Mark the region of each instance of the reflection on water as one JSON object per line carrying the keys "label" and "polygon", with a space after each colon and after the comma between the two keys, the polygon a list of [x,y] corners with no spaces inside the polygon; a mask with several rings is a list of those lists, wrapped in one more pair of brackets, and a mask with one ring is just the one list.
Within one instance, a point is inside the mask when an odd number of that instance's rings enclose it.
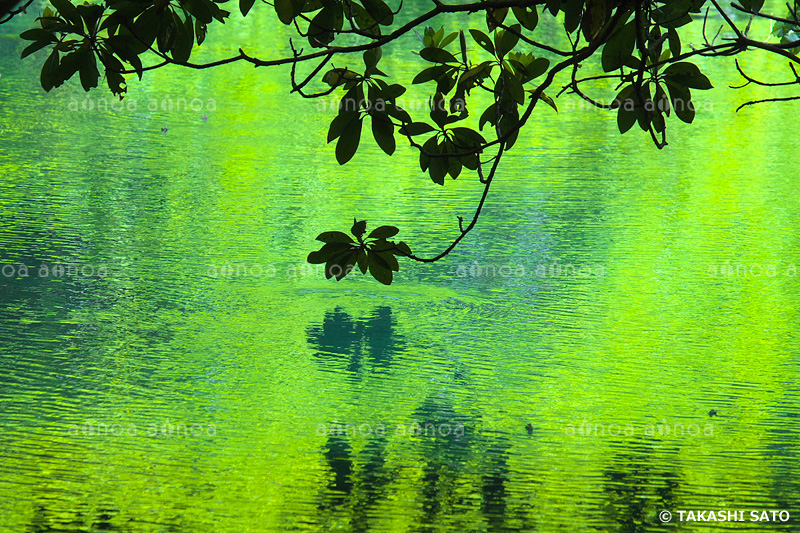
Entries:
{"label": "reflection on water", "polygon": [[319,359],[323,369],[334,372],[340,372],[341,368],[330,366],[336,362],[343,360],[347,362],[345,370],[357,375],[365,364],[373,371],[385,370],[390,366],[393,355],[401,351],[405,344],[403,336],[395,333],[391,307],[382,306],[377,308],[365,319],[355,320],[348,314],[338,307],[331,312],[326,313],[321,326],[308,328],[308,342],[319,350],[313,354]]}
{"label": "reflection on water", "polygon": [[[533,520],[530,507],[515,501],[507,486],[513,475],[509,463],[511,443],[507,437],[482,435],[475,431],[476,418],[458,413],[445,399],[430,397],[414,410],[409,425],[378,426],[379,430],[358,442],[365,429],[354,424],[329,424],[330,432],[321,450],[329,469],[328,482],[320,497],[318,524],[327,529],[336,524],[350,531],[369,531],[385,521],[387,496],[401,493],[412,502],[409,531],[435,531],[442,524],[467,528],[477,520],[493,531],[501,531],[511,527],[529,530]],[[411,492],[405,491],[410,482]]]}
{"label": "reflection on water", "polygon": [[614,454],[607,469],[603,472],[605,497],[606,501],[604,505],[606,521],[619,525],[619,531],[634,533],[647,531],[663,525],[657,517],[660,510],[678,508],[675,492],[679,491],[679,477],[671,468],[654,463],[655,458],[650,443],[640,441],[632,445],[630,451]]}
{"label": "reflection on water", "polygon": [[[0,531],[239,533],[245,531],[662,531],[659,512],[693,509],[790,510],[789,523],[683,523],[677,530],[796,531],[800,504],[799,282],[788,267],[800,263],[795,167],[785,156],[792,132],[775,129],[777,108],[754,108],[734,119],[723,111],[741,103],[736,93],[713,90],[715,114],[674,128],[671,147],[659,153],[637,135],[618,136],[615,118],[584,111],[540,112],[502,167],[481,224],[442,264],[404,266],[392,288],[355,275],[338,283],[296,273],[321,230],[345,227],[351,216],[402,227],[403,239],[428,256],[456,233],[456,216],[470,214],[481,188],[464,178],[433,189],[410,151],[399,149],[389,162],[368,139],[352,163],[340,168],[323,137],[332,116],[287,95],[275,73],[232,66],[205,72],[159,71],[130,87],[140,101],[185,95],[217,102],[207,121],[185,111],[75,111],[71,99],[85,98],[77,82],[46,95],[37,90],[37,72],[15,60],[24,44],[0,38],[0,262],[15,271],[0,280]],[[778,277],[709,276],[709,265],[780,265]],[[536,276],[536,266],[558,262],[603,268],[603,276]],[[275,276],[211,277],[210,265],[260,265]],[[39,275],[40,266],[56,264],[106,266],[104,275]],[[383,55],[391,73],[411,73],[413,58],[404,45]],[[215,425],[215,433],[172,435],[147,431],[165,424]],[[662,434],[642,431],[650,424],[711,426],[711,432]],[[582,422],[636,429],[630,433],[574,433]],[[240,24],[221,29],[233,42],[253,38],[257,27]],[[133,433],[69,431],[86,424],[139,429]],[[257,40],[275,51],[285,45],[281,33],[260,32]],[[481,274],[474,265],[514,265],[514,275]],[[225,55],[224,38],[202,45],[208,57]],[[714,79],[727,80],[736,73],[710,65]]]}
{"label": "reflection on water", "polygon": [[370,517],[376,510],[376,504],[387,496],[387,488],[393,480],[392,473],[385,468],[386,440],[380,437],[374,437],[367,442],[359,456],[353,458],[352,449],[345,439],[337,436],[331,436],[326,446],[324,454],[331,471],[332,478],[325,491],[320,495],[319,514],[319,524],[330,525],[341,521],[347,524],[350,531],[371,531]]}

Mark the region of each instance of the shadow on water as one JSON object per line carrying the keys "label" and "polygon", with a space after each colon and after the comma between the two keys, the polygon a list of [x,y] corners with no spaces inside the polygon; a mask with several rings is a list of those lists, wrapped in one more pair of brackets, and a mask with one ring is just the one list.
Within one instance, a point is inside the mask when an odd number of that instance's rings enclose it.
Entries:
{"label": "shadow on water", "polygon": [[151,521],[144,518],[125,519],[118,509],[99,508],[91,511],[87,505],[72,502],[72,508],[67,512],[57,512],[47,508],[41,503],[36,506],[31,519],[24,533],[95,533],[101,531],[107,531],[125,533],[134,533],[146,527],[155,527],[157,531],[168,533],[182,533],[198,531],[192,526],[185,526],[177,520],[172,523]]}
{"label": "shadow on water", "polygon": [[67,520],[63,513],[56,513],[47,509],[42,503],[35,507],[34,514],[24,533],[50,533],[54,532],[65,533],[86,533],[100,531],[115,531],[119,532],[132,531],[126,527],[119,527],[111,522],[120,511],[114,509],[98,509],[94,512],[90,512],[86,505],[74,504],[74,507],[84,509],[71,511]]}
{"label": "shadow on water", "polygon": [[384,433],[360,437],[354,427],[330,425],[331,430],[321,451],[328,471],[324,484],[317,498],[318,526],[360,532],[381,529],[380,518],[393,514],[385,507],[393,505],[390,495],[402,494],[402,499],[415,501],[414,531],[423,532],[438,531],[444,525],[473,531],[476,523],[481,524],[480,531],[536,530],[531,518],[532,508],[519,498],[512,498],[508,487],[511,471],[509,464],[511,444],[506,436],[480,434],[474,427],[479,417],[460,413],[444,398],[428,397],[413,413],[409,424],[387,425]]}
{"label": "shadow on water", "polygon": [[348,530],[358,532],[369,531],[371,527],[370,519],[374,514],[376,504],[386,496],[387,486],[395,480],[397,473],[388,471],[386,467],[386,451],[387,441],[385,437],[373,436],[358,454],[354,454],[346,436],[330,435],[324,451],[325,459],[332,475],[325,491],[320,495],[318,507],[323,523],[335,521],[338,515],[346,515],[349,525]]}
{"label": "shadow on water", "polygon": [[[681,508],[676,502],[680,476],[667,465],[678,463],[679,449],[661,450],[661,457],[654,457],[655,452],[649,443],[640,442],[631,446],[627,453],[615,454],[611,459],[611,466],[604,470],[604,510],[609,522],[617,524],[618,531],[625,533],[635,533],[650,531],[663,525],[658,518],[659,511]],[[665,460],[664,453],[672,455],[669,460]]]}
{"label": "shadow on water", "polygon": [[510,472],[508,462],[510,443],[505,436],[479,434],[474,428],[479,415],[470,416],[459,413],[445,401],[429,398],[414,412],[414,420],[418,421],[423,440],[419,446],[422,456],[419,466],[422,471],[418,499],[421,503],[421,514],[416,531],[423,532],[437,531],[439,524],[447,523],[453,526],[468,529],[472,528],[477,521],[482,523],[485,531],[508,531],[507,519],[510,513],[519,516],[519,512],[511,513],[507,488]]}
{"label": "shadow on water", "polygon": [[349,314],[338,307],[326,313],[321,325],[308,328],[308,342],[318,350],[313,354],[320,362],[323,370],[339,373],[341,369],[341,363],[345,362],[345,371],[358,375],[367,365],[374,373],[388,369],[395,354],[403,350],[405,343],[404,337],[395,332],[395,321],[390,307],[380,305],[365,319],[355,319]]}

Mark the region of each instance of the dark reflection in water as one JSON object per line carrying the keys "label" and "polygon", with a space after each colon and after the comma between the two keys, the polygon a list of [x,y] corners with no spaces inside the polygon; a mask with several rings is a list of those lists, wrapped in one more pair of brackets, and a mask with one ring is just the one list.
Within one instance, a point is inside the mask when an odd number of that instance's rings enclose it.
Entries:
{"label": "dark reflection in water", "polygon": [[[433,531],[436,524],[453,519],[452,513],[460,506],[458,490],[461,483],[459,479],[469,468],[470,460],[480,443],[476,441],[474,430],[474,421],[457,413],[444,401],[440,402],[433,398],[428,398],[414,413],[414,420],[419,422],[426,439],[420,445],[423,456],[421,467],[423,474],[421,479],[420,498],[422,505],[422,516],[417,531]],[[470,492],[476,492],[482,488],[475,486],[477,479],[471,479],[470,484]],[[460,430],[459,424],[463,426],[463,431],[446,431],[454,426]],[[431,427],[435,429],[429,433],[425,430]],[[483,501],[482,497],[472,501]]]}
{"label": "dark reflection in water", "polygon": [[426,532],[439,531],[443,525],[470,530],[476,519],[484,524],[483,531],[535,530],[531,516],[532,507],[512,495],[508,487],[512,471],[508,463],[512,447],[507,437],[481,434],[474,429],[479,417],[459,413],[445,398],[429,397],[414,411],[403,432],[396,431],[397,426],[387,424],[385,433],[359,437],[356,431],[343,429],[332,431],[321,451],[328,468],[325,485],[318,497],[319,526],[343,528],[349,531],[370,531],[377,527],[376,521],[387,513],[381,506],[387,504],[387,496],[405,490],[410,485],[416,502],[414,526],[410,531]]}
{"label": "dark reflection in water", "polygon": [[350,495],[352,488],[352,483],[350,480],[353,468],[351,456],[352,451],[350,446],[347,442],[337,435],[331,435],[325,455],[326,461],[334,475],[328,486],[328,489],[332,495],[329,502],[333,506],[339,506],[344,500],[344,495]]}
{"label": "dark reflection in water", "polygon": [[[766,433],[770,436],[769,443],[766,448],[773,461],[769,469],[770,487],[769,491],[771,499],[775,502],[775,509],[783,509],[790,510],[797,507],[800,491],[800,454],[798,448],[800,441],[800,433],[797,429],[800,416],[797,412],[784,411],[784,406],[777,405],[779,426],[768,428]],[[800,519],[796,513],[791,513],[787,523],[800,530]],[[797,398],[792,395],[787,398],[785,405],[797,405]]]}
{"label": "dark reflection in water", "polygon": [[309,344],[318,348],[314,355],[322,364],[323,371],[340,372],[340,362],[346,362],[345,370],[357,375],[367,364],[374,372],[388,369],[395,354],[403,350],[405,343],[404,336],[395,333],[395,324],[390,307],[379,306],[366,318],[357,320],[338,307],[326,313],[322,325],[309,328],[307,332]]}
{"label": "dark reflection in water", "polygon": [[370,520],[377,503],[383,499],[386,493],[386,488],[394,479],[395,475],[386,469],[386,450],[387,441],[384,437],[374,436],[357,456],[353,455],[352,448],[344,436],[332,435],[328,439],[324,456],[332,474],[327,489],[320,497],[319,509],[325,523],[338,513],[348,516],[349,530],[358,532],[371,530]]}
{"label": "dark reflection in water", "polygon": [[87,533],[93,531],[131,531],[127,528],[121,528],[111,522],[120,510],[100,508],[92,513],[86,504],[74,503],[73,507],[80,509],[69,513],[70,517],[65,517],[63,513],[57,513],[50,510],[42,503],[35,507],[30,523],[24,533],[45,533],[49,532],[72,533]]}
{"label": "dark reflection in water", "polygon": [[604,471],[605,513],[611,522],[617,524],[619,531],[626,533],[636,533],[652,530],[663,525],[658,519],[658,511],[682,508],[676,502],[676,493],[680,486],[678,474],[669,465],[678,463],[678,449],[673,449],[666,453],[673,456],[664,461],[663,449],[661,457],[654,457],[654,452],[650,444],[643,442],[631,444],[632,452],[615,454],[610,461],[612,466]]}
{"label": "dark reflection in water", "polygon": [[487,452],[487,463],[485,473],[482,479],[482,496],[481,511],[487,516],[490,530],[502,531],[505,527],[505,518],[507,506],[506,500],[507,496],[506,484],[508,480],[510,471],[507,463],[508,457],[508,449],[502,442],[495,446]]}

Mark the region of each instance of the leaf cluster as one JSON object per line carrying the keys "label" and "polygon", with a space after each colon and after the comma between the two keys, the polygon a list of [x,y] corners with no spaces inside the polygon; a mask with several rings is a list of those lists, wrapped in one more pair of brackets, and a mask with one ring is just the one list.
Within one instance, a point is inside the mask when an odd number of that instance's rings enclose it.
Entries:
{"label": "leaf cluster", "polygon": [[[243,60],[258,66],[291,64],[291,90],[309,99],[337,93],[340,105],[327,130],[327,143],[334,143],[337,163],[348,164],[359,150],[365,128],[382,151],[391,157],[404,139],[418,153],[420,170],[440,186],[469,172],[485,187],[472,222],[465,227],[459,216],[459,235],[444,252],[430,260],[413,256],[405,244],[388,241],[391,226],[381,226],[364,238],[364,221],[355,223],[350,233],[328,232],[319,235],[325,246],[308,256],[311,262],[325,263],[327,277],[344,278],[342,267],[354,265],[385,283],[391,282],[399,255],[420,261],[435,261],[445,256],[474,227],[502,156],[513,148],[540,101],[558,112],[557,98],[570,93],[603,110],[615,113],[620,133],[628,133],[637,123],[660,149],[667,145],[666,134],[670,118],[691,124],[697,115],[693,100],[696,92],[713,88],[695,57],[720,58],[738,55],[754,48],[800,62],[800,23],[797,2],[790,2],[785,16],[764,13],[764,0],[736,0],[730,5],[748,18],[765,17],[774,22],[771,41],[756,41],[748,36],[749,24],[736,23],[715,0],[522,0],[507,2],[436,0],[425,8],[411,8],[400,0],[272,0],[266,3],[278,19],[312,48],[310,53],[295,49],[295,40],[290,41],[291,57],[263,60],[244,53],[209,64],[190,64],[193,49],[205,41],[209,27],[230,17],[223,5],[231,0],[105,0],[101,3],[74,4],[72,0],[50,0],[34,27],[20,36],[31,43],[21,52],[23,57],[49,48],[41,70],[41,85],[48,92],[77,74],[85,91],[97,86],[102,75],[113,93],[123,98],[126,91],[125,75],[134,73],[141,79],[145,71],[172,63],[202,68]],[[419,69],[407,81],[393,77],[381,63],[385,46],[419,28]],[[425,25],[431,18],[478,12],[470,27],[451,32]],[[411,114],[399,100],[411,85],[426,91],[429,109]],[[597,99],[584,88],[590,80],[615,80],[613,93]],[[720,42],[704,33],[712,11],[728,28]],[[703,21],[703,44],[687,46],[683,43],[689,23]],[[569,46],[560,46],[540,23],[547,16],[561,26]],[[764,86],[800,85],[796,69],[789,82],[763,83],[738,70],[748,81]],[[240,13],[246,17],[255,5],[255,0],[237,0]],[[572,74],[557,94],[553,92],[557,73]],[[308,72],[298,76],[298,66],[311,65]],[[156,57],[160,63],[145,65],[145,57]],[[318,93],[305,90],[317,84],[322,88]],[[580,77],[589,68],[600,71]]]}
{"label": "leaf cluster", "polygon": [[327,279],[333,278],[340,281],[357,267],[364,275],[368,272],[381,283],[389,286],[393,280],[393,273],[399,270],[398,256],[410,256],[412,252],[406,243],[388,240],[400,231],[397,227],[385,225],[375,228],[365,237],[367,221],[358,221],[354,219],[354,223],[350,231],[352,236],[340,231],[330,231],[322,233],[316,238],[325,244],[318,250],[309,254],[307,259],[310,264],[325,264],[325,275]]}

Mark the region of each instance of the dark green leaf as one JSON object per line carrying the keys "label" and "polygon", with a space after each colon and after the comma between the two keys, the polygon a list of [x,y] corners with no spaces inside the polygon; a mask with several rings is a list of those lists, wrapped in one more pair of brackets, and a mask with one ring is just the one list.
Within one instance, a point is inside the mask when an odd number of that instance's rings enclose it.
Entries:
{"label": "dark green leaf", "polygon": [[412,82],[414,84],[424,83],[428,81],[437,80],[442,76],[448,71],[450,67],[443,65],[436,65],[438,66],[429,67],[425,69],[416,75]]}
{"label": "dark green leaf", "polygon": [[714,88],[709,80],[700,70],[695,64],[688,62],[679,62],[669,65],[664,71],[664,75],[667,80],[686,87],[704,90]]}
{"label": "dark green leaf", "polygon": [[410,115],[403,109],[398,107],[394,104],[390,102],[386,102],[386,113],[390,116],[394,118],[402,123],[410,123],[411,119]]}
{"label": "dark green leaf", "polygon": [[444,126],[447,116],[447,109],[443,95],[438,91],[430,100],[430,117],[440,128]]}
{"label": "dark green leaf", "polygon": [[460,148],[471,148],[479,146],[486,143],[484,137],[478,132],[468,128],[462,127],[456,127],[451,130],[456,141]]}
{"label": "dark green leaf", "polygon": [[341,6],[335,7],[326,7],[319,11],[312,20],[308,28],[308,41],[314,47],[322,47],[332,42],[335,37],[335,32],[341,29],[343,13]]}
{"label": "dark green leaf", "polygon": [[759,13],[763,7],[764,3],[764,0],[740,0],[741,5],[749,12],[754,13]]}
{"label": "dark green leaf", "polygon": [[471,154],[469,155],[460,157],[459,159],[464,167],[474,171],[476,170],[479,164],[479,159],[477,154]]}
{"label": "dark green leaf", "polygon": [[103,5],[95,4],[78,4],[76,8],[90,34],[95,33],[98,22],[104,11]]}
{"label": "dark green leaf", "polygon": [[327,231],[329,232],[324,232],[317,236],[316,240],[326,243],[350,243],[354,242],[350,236],[343,232],[337,231]]}
{"label": "dark green leaf", "polygon": [[406,92],[406,88],[399,84],[393,84],[389,85],[381,91],[382,96],[387,100],[391,100],[392,101],[401,96]]}
{"label": "dark green leaf", "polygon": [[456,77],[455,79],[456,69],[451,69],[444,75],[440,77],[437,81],[437,91],[442,94],[446,94],[450,92],[456,83]]}
{"label": "dark green leaf", "polygon": [[219,8],[217,4],[212,1],[208,5],[211,9],[213,18],[221,23],[224,23],[224,19],[230,16],[230,12]]}
{"label": "dark green leaf", "polygon": [[426,133],[435,130],[432,126],[426,123],[418,122],[414,122],[406,124],[400,128],[400,132],[404,135],[410,136],[414,136]]}
{"label": "dark green leaf", "polygon": [[496,43],[496,48],[498,57],[502,58],[516,46],[519,40],[519,36],[515,34],[520,32],[521,28],[519,24],[514,24],[509,28],[517,33],[513,33],[511,31],[501,30],[497,32],[495,37]]}
{"label": "dark green leaf", "polygon": [[363,250],[359,250],[357,257],[357,264],[363,275],[367,273],[368,267],[368,262],[367,253]]}
{"label": "dark green leaf", "polygon": [[458,32],[453,32],[443,38],[438,45],[439,48],[443,48],[452,42],[458,36]]}
{"label": "dark green leaf", "polygon": [[86,51],[81,58],[81,64],[79,68],[79,74],[81,83],[84,90],[88,91],[92,88],[97,87],[99,78],[99,74],[95,54],[87,48]]}
{"label": "dark green leaf", "polygon": [[359,29],[370,35],[377,37],[381,35],[381,29],[377,22],[362,6],[357,3],[353,2],[351,4],[353,17]]}
{"label": "dark green leaf", "polygon": [[522,26],[523,27],[529,30],[534,30],[538,23],[538,14],[535,8],[513,7],[512,9],[515,16]]}
{"label": "dark green leaf", "polygon": [[462,164],[459,158],[451,157],[449,160],[448,174],[450,175],[452,179],[457,179],[462,169]]}
{"label": "dark green leaf", "polygon": [[534,79],[540,76],[546,72],[549,68],[550,62],[547,58],[541,58],[541,57],[533,60],[527,67],[527,76],[529,80]]}
{"label": "dark green leaf", "polygon": [[661,84],[656,84],[655,101],[655,108],[658,112],[665,113],[668,117],[670,113],[670,103],[669,98],[666,94]]}
{"label": "dark green leaf", "polygon": [[[206,25],[202,23],[197,19],[195,22],[195,32],[197,45],[200,46],[204,41],[207,33],[207,29]],[[141,80],[141,73],[139,76]]]}
{"label": "dark green leaf", "polygon": [[598,37],[608,21],[611,8],[609,0],[588,0],[581,20],[581,27],[582,33],[587,42],[593,42]]}
{"label": "dark green leaf", "polygon": [[436,63],[456,63],[459,61],[449,52],[440,48],[425,48],[420,52],[420,56],[425,60]]}
{"label": "dark green leaf", "polygon": [[666,28],[676,28],[682,26],[691,22],[692,18],[689,12],[693,9],[692,0],[671,0],[668,2],[664,2],[660,8],[651,10],[651,17],[654,23]]}
{"label": "dark green leaf", "polygon": [[402,241],[396,244],[397,248],[406,255],[411,255],[412,253],[410,247],[404,242]]}
{"label": "dark green leaf", "polygon": [[52,33],[44,29],[39,28],[35,28],[22,32],[20,35],[21,38],[25,40],[38,41],[44,41],[45,43],[56,42],[58,41],[57,37]]}
{"label": "dark green leaf", "polygon": [[326,263],[325,274],[327,279],[333,277],[338,281],[339,281],[352,271],[356,264],[358,256],[358,250],[351,250],[341,254],[332,256]]}
{"label": "dark green leaf", "polygon": [[73,76],[79,69],[83,62],[83,58],[85,55],[85,50],[82,46],[81,49],[75,50],[63,55],[60,60],[59,66],[56,72],[56,75],[53,81],[54,87],[58,87]]}
{"label": "dark green leaf", "polygon": [[659,113],[654,113],[652,117],[652,124],[655,131],[659,133],[663,132],[666,126],[665,120],[663,114]]}
{"label": "dark green leaf", "polygon": [[329,254],[324,253],[320,250],[312,252],[307,255],[307,262],[311,264],[321,264],[326,262],[329,256]]}
{"label": "dark green leaf", "polygon": [[168,15],[163,16],[163,22],[159,29],[156,41],[158,51],[163,54],[171,50],[174,45],[175,38],[177,33],[173,18],[167,14]]}
{"label": "dark green leaf", "polygon": [[143,67],[139,56],[133,48],[136,44],[135,39],[124,34],[118,34],[106,40],[106,42],[114,53],[122,59],[130,64],[136,71],[140,80],[143,72]]}
{"label": "dark green leaf", "polygon": [[670,102],[675,113],[682,122],[689,123],[693,122],[695,115],[695,111],[691,96],[690,90],[684,86],[678,85],[668,80],[667,85],[670,97]]}
{"label": "dark green leaf", "polygon": [[637,119],[640,127],[643,131],[647,131],[649,129],[652,118],[652,112],[654,109],[654,104],[651,98],[651,94],[649,84],[647,84],[641,88],[641,96],[644,100],[642,105],[637,106],[636,110],[637,112]]}
{"label": "dark green leaf", "polygon": [[339,164],[343,165],[349,161],[357,151],[359,145],[363,118],[359,117],[353,121],[347,126],[339,137],[336,148],[336,157]]}
{"label": "dark green leaf", "polygon": [[486,34],[479,30],[475,29],[469,29],[470,33],[475,41],[483,48],[488,52],[493,55],[495,54],[495,48],[490,38]]}
{"label": "dark green leaf", "polygon": [[672,57],[678,57],[681,52],[681,43],[680,38],[677,32],[674,28],[668,28],[667,32],[669,47]]}
{"label": "dark green leaf", "polygon": [[126,92],[125,79],[119,72],[110,70],[107,68],[105,73],[107,84],[112,93],[116,95],[121,95]]}
{"label": "dark green leaf", "polygon": [[602,61],[602,67],[605,72],[609,72],[620,68],[632,54],[635,46],[635,22],[632,20],[625,25],[611,36],[604,46],[601,57]]}
{"label": "dark green leaf", "polygon": [[508,12],[508,8],[506,7],[504,8],[491,8],[486,10],[486,17],[487,27],[489,31],[494,30],[498,25],[503,23]]}
{"label": "dark green leaf", "polygon": [[314,264],[319,264],[327,262],[333,256],[346,252],[352,248],[351,244],[342,242],[336,242],[332,243],[327,243],[318,251],[312,252],[308,255],[307,262]]}
{"label": "dark green leaf", "polygon": [[382,53],[380,48],[376,48],[367,50],[363,54],[363,60],[365,64],[365,70],[369,70],[375,67],[381,59]]}
{"label": "dark green leaf", "polygon": [[381,0],[361,0],[361,2],[370,16],[382,25],[390,25],[393,21],[393,14],[391,8],[388,7],[386,3]]}
{"label": "dark green leaf", "polygon": [[59,66],[59,53],[55,48],[45,61],[41,71],[40,81],[44,90],[49,92],[53,87],[57,74],[57,70]]}
{"label": "dark green leaf", "polygon": [[380,251],[375,253],[379,261],[383,261],[383,264],[380,266],[385,266],[394,271],[399,271],[399,264],[395,256],[389,251]]}
{"label": "dark green leaf", "polygon": [[399,233],[399,228],[392,226],[384,225],[376,228],[369,233],[368,238],[387,239]]}
{"label": "dark green leaf", "polygon": [[82,27],[82,21],[79,13],[76,7],[68,0],[50,0],[50,3],[57,9],[58,13],[65,17],[70,22],[78,27]]}
{"label": "dark green leaf", "polygon": [[579,27],[583,10],[584,0],[567,0],[561,8],[564,13],[564,25],[567,33],[572,33]]}
{"label": "dark green leaf", "polygon": [[[243,16],[246,16],[255,3],[255,0],[239,0],[239,5],[240,11]],[[286,8],[286,6],[282,6],[282,10]],[[281,17],[280,12],[278,17]],[[282,22],[284,20],[281,18]],[[277,6],[277,1],[276,4]]]}
{"label": "dark green leaf", "polygon": [[314,12],[322,8],[323,4],[322,0],[305,0],[302,9],[302,13]]}
{"label": "dark green leaf", "polygon": [[358,221],[354,217],[354,223],[350,230],[352,234],[359,238],[365,233],[366,229],[366,224],[367,224],[366,220]]}
{"label": "dark green leaf", "polygon": [[24,49],[21,54],[21,59],[26,57],[31,54],[52,43],[48,41],[38,41],[31,44]]}
{"label": "dark green leaf", "polygon": [[173,12],[175,35],[172,51],[172,58],[179,62],[184,63],[189,60],[194,42],[193,26],[189,17],[183,22],[177,14]]}
{"label": "dark green leaf", "polygon": [[338,138],[350,125],[354,121],[358,118],[359,114],[355,111],[342,111],[331,122],[328,133],[327,142],[329,143]]}
{"label": "dark green leaf", "polygon": [[497,116],[497,110],[498,106],[494,103],[489,105],[481,116],[479,122],[479,129],[482,130],[484,125],[488,123],[494,126],[497,124],[498,117]]}
{"label": "dark green leaf", "polygon": [[141,15],[138,16],[133,25],[133,32],[137,39],[141,41],[141,47],[138,51],[142,52],[152,45],[157,36],[162,25],[162,18],[154,6],[144,11]]}
{"label": "dark green leaf", "polygon": [[274,0],[274,8],[281,22],[287,25],[291,24],[295,14],[293,4],[291,0]]}
{"label": "dark green leaf", "polygon": [[395,152],[396,144],[394,137],[394,127],[393,125],[386,115],[382,115],[375,113],[377,114],[372,115],[372,131],[374,139],[381,149],[388,155],[391,155]]}
{"label": "dark green leaf", "polygon": [[505,86],[510,94],[518,105],[523,105],[525,97],[524,89],[519,79],[507,72],[504,75]]}
{"label": "dark green leaf", "polygon": [[431,157],[429,171],[430,176],[433,182],[444,186],[444,179],[449,169],[449,157]]}
{"label": "dark green leaf", "polygon": [[[630,130],[632,126],[636,123],[637,115],[635,106],[629,105],[624,105],[619,107],[617,120],[620,133],[623,134]],[[632,102],[632,100],[628,100],[628,102]]]}
{"label": "dark green leaf", "polygon": [[[210,24],[213,20],[213,13],[210,0],[185,0],[184,5],[191,15],[195,17],[195,19],[203,24]],[[240,3],[240,9],[242,4]]]}
{"label": "dark green leaf", "polygon": [[392,270],[377,263],[375,257],[378,257],[371,251],[368,256],[369,266],[369,272],[376,280],[385,285],[391,285],[393,278]]}
{"label": "dark green leaf", "polygon": [[428,170],[430,163],[431,158],[429,154],[437,153],[438,147],[437,137],[438,136],[434,135],[427,140],[423,145],[420,151],[420,169],[424,172]]}

